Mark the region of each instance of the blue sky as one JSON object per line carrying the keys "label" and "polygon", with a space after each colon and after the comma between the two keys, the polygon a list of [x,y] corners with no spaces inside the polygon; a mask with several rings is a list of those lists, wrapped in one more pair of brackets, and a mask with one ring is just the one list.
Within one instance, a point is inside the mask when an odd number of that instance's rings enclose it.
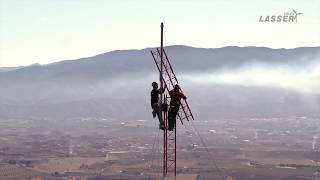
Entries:
{"label": "blue sky", "polygon": [[[137,49],[159,45],[159,32],[160,22],[165,22],[165,45],[181,44],[199,47],[206,47],[211,48],[227,46],[263,46],[275,48],[291,48],[303,46],[320,46],[320,0],[280,0],[276,1],[248,0],[158,0],[41,0],[0,0],[0,67],[26,65],[37,63],[45,64],[62,60],[91,56],[109,51],[121,49]],[[260,16],[282,15],[286,12],[292,12],[292,8],[304,14],[298,16],[298,22],[290,23],[262,23],[258,21]]]}

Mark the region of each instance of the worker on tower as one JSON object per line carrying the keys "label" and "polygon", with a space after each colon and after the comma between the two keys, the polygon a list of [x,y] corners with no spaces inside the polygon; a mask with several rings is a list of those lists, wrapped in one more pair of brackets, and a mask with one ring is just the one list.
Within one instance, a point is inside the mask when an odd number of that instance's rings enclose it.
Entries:
{"label": "worker on tower", "polygon": [[165,127],[163,122],[161,118],[160,117],[160,108],[159,95],[165,91],[166,87],[166,86],[162,89],[158,88],[158,83],[156,82],[152,82],[152,86],[153,88],[151,92],[151,106],[153,110],[152,113],[154,119],[157,115],[158,116],[159,122],[159,128],[163,130]]}
{"label": "worker on tower", "polygon": [[171,98],[168,115],[168,121],[169,126],[168,130],[172,132],[176,123],[176,117],[180,107],[181,101],[181,99],[186,99],[186,96],[182,93],[180,88],[178,84],[177,83],[174,87],[174,89],[169,92],[170,98]]}

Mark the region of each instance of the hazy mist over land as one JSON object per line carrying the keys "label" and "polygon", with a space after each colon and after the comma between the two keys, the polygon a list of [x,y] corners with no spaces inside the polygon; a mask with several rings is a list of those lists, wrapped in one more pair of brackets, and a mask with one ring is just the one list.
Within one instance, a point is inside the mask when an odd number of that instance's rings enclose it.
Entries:
{"label": "hazy mist over land", "polygon": [[[257,117],[302,116],[316,116],[320,114],[320,47],[306,47],[291,49],[273,49],[262,47],[229,47],[208,49],[183,46],[168,46],[166,50],[182,86],[188,97],[190,104],[198,119]],[[140,50],[131,50],[115,51],[78,60],[66,61],[45,65],[36,65],[0,72],[1,93],[0,114],[4,117],[69,117],[105,117],[131,119],[151,119],[150,99],[151,82],[159,79],[158,75],[150,53],[150,48]]]}
{"label": "hazy mist over land", "polygon": [[282,88],[286,90],[291,90],[303,93],[312,94],[320,94],[320,56],[315,59],[303,65],[297,65],[299,64],[291,65],[289,64],[275,65],[264,63],[256,62],[244,65],[244,66],[230,70],[231,69],[223,69],[209,73],[199,73],[184,75],[185,80],[193,83],[204,84],[217,84],[236,85],[240,85],[248,87],[260,86],[261,87],[267,87]]}

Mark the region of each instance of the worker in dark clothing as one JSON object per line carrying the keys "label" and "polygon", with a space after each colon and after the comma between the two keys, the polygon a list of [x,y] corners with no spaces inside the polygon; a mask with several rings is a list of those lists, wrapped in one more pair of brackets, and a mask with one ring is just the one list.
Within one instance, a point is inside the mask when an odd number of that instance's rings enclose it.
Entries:
{"label": "worker in dark clothing", "polygon": [[174,87],[174,89],[169,92],[170,96],[171,99],[170,104],[168,115],[169,126],[168,130],[172,132],[176,123],[176,117],[179,110],[179,108],[181,103],[181,99],[186,99],[186,96],[182,93],[180,88],[179,85],[176,84]]}
{"label": "worker in dark clothing", "polygon": [[153,88],[151,92],[151,106],[153,110],[153,117],[154,119],[157,115],[158,116],[159,122],[159,127],[160,129],[164,129],[164,124],[162,120],[160,118],[160,108],[159,95],[165,91],[166,87],[161,90],[162,89],[158,89],[158,83],[156,82],[152,82],[152,86]]}

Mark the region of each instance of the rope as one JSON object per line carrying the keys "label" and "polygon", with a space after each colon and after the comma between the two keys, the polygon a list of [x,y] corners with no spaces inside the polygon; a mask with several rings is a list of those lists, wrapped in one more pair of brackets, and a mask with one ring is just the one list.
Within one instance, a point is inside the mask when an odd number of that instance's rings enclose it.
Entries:
{"label": "rope", "polygon": [[[153,145],[152,152],[152,156],[151,154],[152,160],[151,158],[151,163],[150,167],[152,168],[154,161],[155,155],[158,151],[159,150],[155,151],[153,150],[155,149]],[[159,141],[160,137],[159,139],[160,130],[158,130],[158,133],[156,139],[155,137],[154,146],[156,143],[156,147],[158,147],[159,143]]]}
{"label": "rope", "polygon": [[145,171],[149,168],[151,169],[153,165],[154,157],[155,159],[155,153],[158,151],[155,151],[155,147],[156,148],[158,144],[157,142],[159,142],[159,139],[160,129],[157,134],[157,131],[154,135],[153,144],[152,142],[151,157],[151,161],[147,161],[145,164],[145,166],[142,172],[144,174]]}
{"label": "rope", "polygon": [[223,173],[221,169],[221,167],[220,169],[216,161],[216,160],[210,152],[204,140],[199,132],[193,123],[193,121],[191,121],[191,126],[192,126],[194,130],[192,131],[197,132],[194,134],[197,134],[201,142],[209,156],[209,157],[215,168],[218,172],[220,177],[221,177],[222,180],[225,180],[225,178],[224,174],[227,174],[225,173]]}
{"label": "rope", "polygon": [[[163,153],[160,153],[164,151],[161,151],[163,146],[159,145],[161,144],[160,139],[161,139],[159,136],[158,141],[158,146],[157,153],[158,153],[163,156]],[[160,172],[159,175],[156,177],[159,177],[161,179],[162,178],[162,174]],[[161,161],[157,163],[161,164],[163,162]],[[162,130],[159,130],[159,132],[162,132]]]}

